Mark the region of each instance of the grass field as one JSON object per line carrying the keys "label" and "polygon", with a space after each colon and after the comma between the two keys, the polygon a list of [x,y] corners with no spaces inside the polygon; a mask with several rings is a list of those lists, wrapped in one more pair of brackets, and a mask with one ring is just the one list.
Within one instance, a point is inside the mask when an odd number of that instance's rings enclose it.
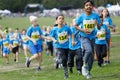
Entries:
{"label": "grass field", "polygon": [[[0,57],[0,80],[63,80],[64,78],[63,69],[60,69],[56,70],[54,66],[54,62],[52,57],[46,55],[44,51],[43,54],[43,59],[42,66],[42,70],[41,72],[37,72],[36,69],[36,61],[33,61],[31,64],[30,68],[26,68],[24,64],[25,60],[25,58],[22,51],[21,52],[19,56],[19,63],[14,63],[13,59],[13,55],[11,53],[10,56],[10,64],[6,64],[5,62],[5,58]],[[97,62],[94,62],[94,64],[93,68],[91,72],[93,76],[94,77],[90,80],[120,80],[120,36],[119,36],[120,34],[116,34],[118,35],[112,35],[113,47],[111,49],[111,54],[110,56],[111,64],[107,66],[103,66],[102,68],[98,68],[97,66]],[[4,26],[3,27],[3,28],[8,27],[14,28],[19,27],[21,29],[25,28],[27,29],[30,24],[28,18],[2,18],[4,19],[0,20],[0,25]],[[52,26],[55,20],[54,18],[42,18],[38,20],[41,26],[47,25],[46,26],[50,25]],[[74,67],[74,73],[72,74],[70,74],[70,76],[69,80],[86,80],[86,78],[80,75],[78,75],[76,70]],[[113,17],[113,21],[116,25],[118,30],[120,27],[120,17]],[[68,22],[71,22],[72,19],[70,18],[66,18],[67,23]]]}

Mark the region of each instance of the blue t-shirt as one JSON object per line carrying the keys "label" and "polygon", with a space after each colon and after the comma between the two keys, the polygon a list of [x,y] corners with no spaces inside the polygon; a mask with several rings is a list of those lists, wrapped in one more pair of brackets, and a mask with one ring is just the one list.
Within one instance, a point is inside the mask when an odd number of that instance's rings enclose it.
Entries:
{"label": "blue t-shirt", "polygon": [[[52,44],[54,48],[58,48],[57,45],[59,43],[54,43],[53,41],[53,44]],[[55,27],[51,30],[50,35],[51,36],[53,34],[54,30],[56,27]],[[57,37],[57,35],[54,35],[55,40]]]}
{"label": "blue t-shirt", "polygon": [[28,44],[28,39],[27,35],[21,35],[22,43],[23,44]]}
{"label": "blue t-shirt", "polygon": [[19,46],[20,44],[20,39],[13,39],[13,40],[9,42],[15,47]]}
{"label": "blue t-shirt", "polygon": [[[42,40],[41,35],[43,35],[43,33],[40,27],[41,26],[35,26],[37,27],[30,26],[27,31],[27,36],[28,36],[33,39],[36,40],[37,45],[40,44],[38,45],[42,45]],[[30,39],[28,43],[29,45],[30,46],[34,46],[34,44]]]}
{"label": "blue t-shirt", "polygon": [[99,22],[97,23],[100,24],[101,20],[100,22],[100,18],[98,14],[94,13],[90,14],[92,15],[87,15],[84,13],[80,15],[76,20],[76,24],[79,25],[81,24],[81,28],[83,29],[87,29],[91,31],[91,33],[89,34],[87,34],[83,32],[81,32],[81,36],[84,37],[86,37],[90,39],[95,39],[95,25],[96,27],[95,21]]}
{"label": "blue t-shirt", "polygon": [[96,27],[95,29],[96,33],[97,37],[96,35],[95,43],[98,44],[102,44],[100,45],[105,44],[106,44],[106,33],[108,29],[106,25],[103,24],[100,28],[100,30]]}
{"label": "blue t-shirt", "polygon": [[[108,17],[103,20],[103,24],[113,26],[112,19],[109,17]],[[106,38],[110,38],[111,36],[111,32],[109,26],[108,29],[107,33]]]}
{"label": "blue t-shirt", "polygon": [[72,37],[70,35],[69,44],[69,49],[74,50],[81,48],[80,33],[79,34],[80,30],[79,32],[75,27],[71,27],[71,30],[74,36],[75,45],[73,47],[72,42]]}
{"label": "blue t-shirt", "polygon": [[2,45],[2,51],[6,50],[4,49],[9,49],[9,46],[10,42],[8,38],[4,39],[3,38],[0,42],[1,47]]}
{"label": "blue t-shirt", "polygon": [[10,41],[14,39],[12,38],[14,38],[13,33],[8,33],[7,37]]}
{"label": "blue t-shirt", "polygon": [[58,42],[53,45],[53,46],[57,48],[59,48],[68,49],[69,47],[69,35],[73,35],[72,34],[70,27],[66,26],[68,25],[63,25],[63,27],[61,28],[57,27],[53,28],[52,32],[51,32],[50,36],[55,38],[57,41]]}

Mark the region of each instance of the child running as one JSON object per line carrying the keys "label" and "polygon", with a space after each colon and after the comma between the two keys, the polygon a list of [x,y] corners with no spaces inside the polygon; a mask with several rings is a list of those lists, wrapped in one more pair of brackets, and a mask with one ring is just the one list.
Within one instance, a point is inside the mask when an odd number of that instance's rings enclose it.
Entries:
{"label": "child running", "polygon": [[[46,42],[47,46],[47,55],[49,55],[50,53],[51,57],[53,57],[53,45],[51,44],[53,44],[52,40],[48,40],[47,38]],[[49,26],[48,25],[47,30],[45,36],[47,37],[48,36],[49,38],[51,31],[51,27]]]}
{"label": "child running", "polygon": [[75,45],[72,45],[72,37],[70,37],[69,42],[69,50],[70,48],[68,58],[68,64],[70,73],[73,73],[73,69],[72,69],[74,66],[74,58],[76,55],[76,68],[78,72],[79,76],[81,73],[83,63],[82,58],[82,51],[81,47],[80,34],[78,30],[74,27],[75,23],[75,19],[73,19],[73,26],[71,26],[71,30],[74,35],[74,37]]}
{"label": "child running", "polygon": [[28,36],[26,34],[26,30],[24,29],[23,28],[21,37],[22,41],[22,46],[24,51],[25,59],[26,59],[25,66],[27,64],[28,56],[28,52],[29,48],[28,43]]}
{"label": "child running", "polygon": [[[106,45],[107,42],[106,42],[106,34],[107,34],[108,29],[106,25],[103,24],[103,25],[100,26],[100,28],[98,28],[96,27],[95,31],[96,31],[96,39],[95,39],[95,51],[96,51],[97,59],[98,59],[98,67],[100,68],[100,67],[102,67],[102,64],[103,64],[103,58],[106,57],[107,54],[106,53],[107,52],[107,46]],[[102,19],[102,18],[101,18]],[[102,21],[102,20],[101,21]]]}
{"label": "child running", "polygon": [[103,19],[103,24],[107,25],[108,29],[107,36],[106,34],[107,47],[107,56],[105,58],[105,65],[110,64],[110,58],[109,60],[110,52],[110,42],[111,34],[111,30],[109,30],[115,28],[113,26],[112,19],[110,17],[109,11],[105,8],[104,10],[103,8],[102,15],[101,15]]}
{"label": "child running", "polygon": [[[84,52],[83,59],[82,73],[85,77],[86,76],[87,79],[90,79],[92,76],[90,72],[91,71],[94,59],[94,48],[95,32],[95,25],[98,27],[100,27],[100,18],[98,14],[92,12],[93,6],[94,5],[92,1],[90,0],[86,0],[84,3],[84,9],[85,13],[81,14],[76,21],[76,26],[75,26],[80,32],[81,30],[80,35],[81,33],[81,39],[82,47]],[[81,25],[81,28],[78,26]]]}
{"label": "child running", "polygon": [[6,58],[6,64],[9,64],[9,60],[10,48],[10,42],[5,33],[3,33],[2,36],[2,41],[1,39],[0,44],[2,47],[2,52],[3,56]]}
{"label": "child running", "polygon": [[19,58],[18,55],[20,54],[18,53],[19,51],[20,39],[19,41],[18,35],[19,34],[15,33],[13,35],[14,37],[12,41],[11,39],[11,43],[12,51],[14,55],[14,62],[18,63],[19,59],[18,61]]}
{"label": "child running", "polygon": [[[65,79],[68,79],[69,77],[68,72],[68,68],[67,63],[68,59],[69,45],[69,36],[72,36],[72,38],[74,38],[74,35],[73,37],[72,33],[70,29],[67,25],[64,25],[64,16],[62,15],[58,15],[56,18],[58,25],[57,27],[54,27],[51,33],[51,35],[53,42],[55,42],[57,45],[57,49],[59,53],[60,51],[60,56],[62,60],[62,63],[64,71]],[[72,39],[73,44],[74,42]]]}
{"label": "child running", "polygon": [[41,67],[41,62],[43,47],[42,38],[45,38],[43,35],[42,31],[39,25],[38,24],[38,18],[35,16],[31,16],[29,17],[31,24],[32,25],[28,28],[27,33],[27,34],[29,41],[28,43],[30,51],[30,52],[34,55],[30,57],[27,62],[27,67],[29,67],[31,62],[33,59],[37,59],[38,60],[38,64],[37,71],[40,71],[41,69],[40,65]]}

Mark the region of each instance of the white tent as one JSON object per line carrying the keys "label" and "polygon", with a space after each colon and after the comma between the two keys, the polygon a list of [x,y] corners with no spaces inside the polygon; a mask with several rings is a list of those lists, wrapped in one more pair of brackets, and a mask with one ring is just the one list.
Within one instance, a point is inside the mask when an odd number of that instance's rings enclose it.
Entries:
{"label": "white tent", "polygon": [[6,9],[2,12],[5,14],[11,14],[11,11]]}
{"label": "white tent", "polygon": [[2,10],[0,10],[0,14],[1,14],[5,11]]}
{"label": "white tent", "polygon": [[120,5],[118,4],[116,5],[112,5],[112,6],[107,8],[109,12],[110,10],[110,12],[113,11],[120,11]]}
{"label": "white tent", "polygon": [[58,12],[59,14],[60,10],[59,9],[55,8],[54,8],[50,11],[53,12]]}

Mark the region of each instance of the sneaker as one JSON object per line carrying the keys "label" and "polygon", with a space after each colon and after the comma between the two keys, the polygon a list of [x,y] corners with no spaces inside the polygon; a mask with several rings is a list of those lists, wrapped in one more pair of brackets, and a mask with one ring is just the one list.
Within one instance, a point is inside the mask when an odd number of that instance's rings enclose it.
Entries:
{"label": "sneaker", "polygon": [[29,67],[30,66],[30,62],[31,62],[28,58],[27,63],[27,65],[25,66]]}
{"label": "sneaker", "polygon": [[14,62],[16,62],[16,59],[14,59]]}
{"label": "sneaker", "polygon": [[27,57],[25,63],[25,67],[27,65],[27,61],[30,59]]}
{"label": "sneaker", "polygon": [[80,70],[77,71],[80,76],[82,74]]}
{"label": "sneaker", "polygon": [[59,63],[56,62],[56,66],[55,66],[57,70],[59,67]]}
{"label": "sneaker", "polygon": [[109,64],[108,61],[105,61],[104,64],[105,66]]}
{"label": "sneaker", "polygon": [[82,66],[82,75],[85,76],[87,75],[89,71],[88,71],[86,66]]}
{"label": "sneaker", "polygon": [[69,78],[68,74],[65,74],[65,79],[64,77],[65,80]]}
{"label": "sneaker", "polygon": [[70,73],[73,73],[73,69],[70,67],[69,69]]}
{"label": "sneaker", "polygon": [[87,79],[91,79],[92,77],[92,76],[89,72],[86,76]]}
{"label": "sneaker", "polygon": [[41,69],[39,65],[37,68],[37,71],[41,71]]}

